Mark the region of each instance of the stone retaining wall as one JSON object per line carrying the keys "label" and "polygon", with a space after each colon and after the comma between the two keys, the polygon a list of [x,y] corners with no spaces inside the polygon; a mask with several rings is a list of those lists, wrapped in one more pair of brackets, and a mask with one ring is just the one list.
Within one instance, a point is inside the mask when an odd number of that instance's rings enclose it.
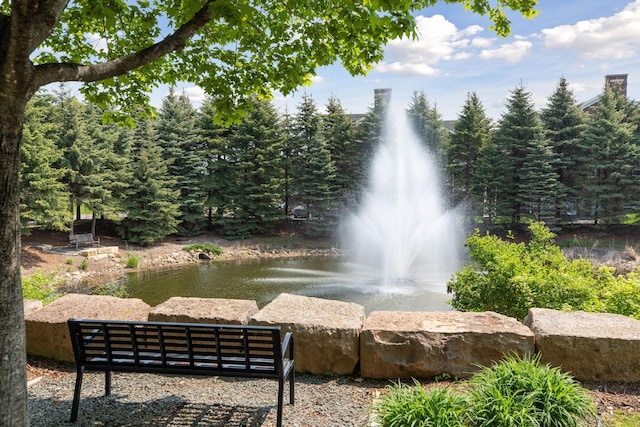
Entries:
{"label": "stone retaining wall", "polygon": [[74,361],[66,321],[70,317],[92,319],[269,325],[276,325],[294,333],[296,371],[317,374],[349,375],[358,373],[367,378],[430,378],[444,374],[465,378],[481,366],[488,366],[508,354],[527,355],[540,352],[542,362],[562,368],[580,381],[640,381],[640,321],[624,316],[584,312],[568,313],[545,309],[531,309],[524,325],[515,319],[491,312],[478,313],[450,312],[374,312],[365,317],[364,307],[357,304],[286,294],[282,294],[259,311],[255,301],[174,297],[154,308],[138,299],[123,299],[114,297],[69,294],[44,307],[25,302],[26,337],[28,354],[66,361]]}

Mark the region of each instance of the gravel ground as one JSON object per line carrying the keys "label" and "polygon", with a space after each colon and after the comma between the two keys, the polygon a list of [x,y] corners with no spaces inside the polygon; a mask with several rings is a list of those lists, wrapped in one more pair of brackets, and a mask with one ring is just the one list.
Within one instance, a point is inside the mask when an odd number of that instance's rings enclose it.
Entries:
{"label": "gravel ground", "polygon": [[[259,380],[228,378],[172,376],[164,375],[113,373],[112,394],[104,397],[104,374],[90,372],[84,375],[77,426],[187,426],[191,427],[212,426],[236,427],[241,426],[275,426],[277,413],[277,381],[263,379]],[[364,380],[353,377],[329,377],[305,375],[297,375],[295,387],[295,405],[284,404],[284,425],[288,427],[367,426],[369,404],[389,382]],[[42,427],[68,425],[75,381],[75,370],[44,376],[29,386],[30,421],[32,427]],[[289,396],[287,387],[285,391],[285,404]]]}

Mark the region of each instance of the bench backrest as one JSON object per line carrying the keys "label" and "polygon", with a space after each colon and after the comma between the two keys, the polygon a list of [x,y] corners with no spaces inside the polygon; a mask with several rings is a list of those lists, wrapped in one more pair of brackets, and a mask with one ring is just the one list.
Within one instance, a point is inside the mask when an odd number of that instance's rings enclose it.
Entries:
{"label": "bench backrest", "polygon": [[279,377],[282,373],[282,354],[279,327],[220,325],[189,323],[109,321],[96,320],[69,319],[68,323],[76,362],[79,366],[100,370],[232,375],[242,376]]}

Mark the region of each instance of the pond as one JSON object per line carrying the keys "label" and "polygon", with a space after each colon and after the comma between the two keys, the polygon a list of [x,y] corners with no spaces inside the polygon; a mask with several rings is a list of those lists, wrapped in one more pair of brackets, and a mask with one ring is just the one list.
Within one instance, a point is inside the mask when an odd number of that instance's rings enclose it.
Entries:
{"label": "pond", "polygon": [[444,311],[451,310],[445,284],[449,277],[426,274],[393,283],[381,283],[378,272],[344,262],[341,257],[299,257],[295,258],[268,258],[204,263],[175,269],[128,274],[126,287],[130,297],[140,298],[154,307],[173,296],[211,298],[244,299],[255,300],[260,308],[282,293],[287,293],[357,303],[365,307],[367,313],[374,311]]}

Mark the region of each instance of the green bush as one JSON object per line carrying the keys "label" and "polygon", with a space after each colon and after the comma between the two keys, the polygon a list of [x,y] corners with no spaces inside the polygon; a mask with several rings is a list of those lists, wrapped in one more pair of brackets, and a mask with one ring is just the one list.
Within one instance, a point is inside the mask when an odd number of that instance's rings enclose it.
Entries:
{"label": "green bush", "polygon": [[524,426],[559,427],[576,427],[596,414],[595,405],[585,390],[567,374],[563,373],[558,369],[540,363],[539,357],[524,359],[511,356],[490,368],[485,368],[473,376],[469,381],[470,389],[469,400],[471,425],[478,427],[501,427]]}
{"label": "green bush", "polygon": [[380,400],[372,404],[371,409],[376,421],[383,427],[454,427],[458,426],[481,427],[576,427],[596,416],[595,405],[586,391],[568,375],[541,363],[538,357],[525,359],[515,356],[510,356],[494,366],[485,368],[472,376],[466,383],[465,392],[449,387],[435,387],[427,391],[415,379],[413,387],[398,383],[388,387],[388,391]]}
{"label": "green bush", "polygon": [[63,295],[58,291],[58,287],[63,284],[64,280],[55,272],[44,273],[41,271],[37,271],[26,277],[22,277],[23,298],[28,299],[38,300],[42,301],[45,305]]}
{"label": "green bush", "polygon": [[465,426],[466,398],[449,387],[435,387],[427,391],[422,387],[420,383],[414,380],[414,386],[408,386],[399,382],[388,387],[388,393],[371,407],[381,427],[402,427],[409,426],[450,427]]}
{"label": "green bush", "polygon": [[215,244],[211,243],[199,243],[197,244],[193,244],[185,247],[184,250],[190,252],[200,252],[205,253],[216,256],[220,255],[224,252],[221,247]]}
{"label": "green bush", "polygon": [[83,259],[80,264],[79,267],[80,270],[86,270],[88,267],[88,261],[87,259]]}
{"label": "green bush", "polygon": [[529,226],[532,236],[528,243],[516,243],[510,235],[507,241],[489,234],[482,236],[477,231],[467,239],[470,257],[473,263],[465,266],[448,282],[448,287],[453,293],[451,304],[454,308],[465,311],[494,311],[523,320],[531,307],[598,312],[612,312],[640,318],[640,274],[636,273],[626,276],[615,276],[615,270],[609,267],[596,268],[586,259],[568,260],[554,241],[554,235],[541,223],[534,223]]}

